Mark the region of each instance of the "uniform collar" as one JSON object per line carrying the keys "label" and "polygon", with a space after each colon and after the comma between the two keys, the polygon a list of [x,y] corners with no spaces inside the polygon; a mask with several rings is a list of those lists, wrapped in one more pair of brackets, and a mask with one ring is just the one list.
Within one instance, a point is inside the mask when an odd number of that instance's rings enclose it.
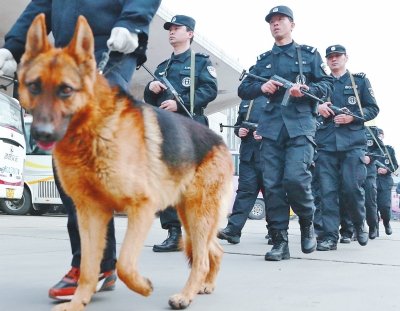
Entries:
{"label": "uniform collar", "polygon": [[291,46],[285,50],[284,50],[280,47],[275,44],[274,44],[272,49],[272,53],[276,55],[282,53],[284,53],[290,56],[290,57],[294,57],[295,53],[296,53],[295,49],[296,45],[297,44],[293,41]]}
{"label": "uniform collar", "polygon": [[192,49],[189,49],[184,52],[177,55],[173,54],[171,56],[171,60],[176,61],[184,62],[189,56],[190,58],[191,50]]}

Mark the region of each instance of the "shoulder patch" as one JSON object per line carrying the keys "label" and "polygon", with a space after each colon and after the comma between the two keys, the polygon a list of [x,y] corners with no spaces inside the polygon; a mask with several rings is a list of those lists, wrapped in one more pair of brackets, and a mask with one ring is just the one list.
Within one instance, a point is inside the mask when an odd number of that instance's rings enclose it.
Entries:
{"label": "shoulder patch", "polygon": [[313,54],[317,49],[314,47],[307,45],[301,45],[301,48],[304,50],[309,52]]}
{"label": "shoulder patch", "polygon": [[353,73],[351,74],[355,77],[365,78],[366,74],[362,72],[358,73]]}
{"label": "shoulder patch", "polygon": [[260,60],[264,58],[270,54],[271,54],[272,51],[270,51],[272,50],[268,51],[259,55],[257,58],[257,60]]}
{"label": "shoulder patch", "polygon": [[197,52],[199,53],[194,54],[197,56],[204,57],[205,58],[209,58],[209,55],[208,54]]}

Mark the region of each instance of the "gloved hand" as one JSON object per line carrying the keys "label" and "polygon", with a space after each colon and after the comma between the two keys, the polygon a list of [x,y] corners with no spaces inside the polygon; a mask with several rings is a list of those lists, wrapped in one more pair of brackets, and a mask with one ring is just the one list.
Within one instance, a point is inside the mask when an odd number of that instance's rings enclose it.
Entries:
{"label": "gloved hand", "polygon": [[6,75],[12,77],[17,69],[17,64],[13,56],[9,50],[1,47],[0,52],[0,76]]}
{"label": "gloved hand", "polygon": [[108,48],[112,51],[120,52],[126,54],[132,53],[139,45],[138,40],[138,36],[136,33],[132,33],[127,29],[123,27],[114,27],[111,32],[110,38],[108,39],[107,44]]}

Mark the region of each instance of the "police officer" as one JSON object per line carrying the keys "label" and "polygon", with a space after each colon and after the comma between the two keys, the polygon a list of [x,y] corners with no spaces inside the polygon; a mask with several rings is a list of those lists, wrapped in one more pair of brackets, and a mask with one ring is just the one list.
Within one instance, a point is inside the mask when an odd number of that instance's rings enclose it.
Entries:
{"label": "police officer", "polygon": [[[311,178],[310,167],[313,161],[314,153],[314,136],[316,128],[315,115],[316,101],[304,95],[302,89],[317,97],[322,97],[332,90],[331,78],[323,70],[321,57],[315,48],[305,45],[300,45],[292,40],[292,31],[295,27],[292,10],[285,6],[278,6],[271,9],[265,19],[275,40],[275,44],[271,50],[259,56],[256,64],[250,70],[251,74],[268,79],[268,83],[248,75],[239,86],[238,93],[242,99],[253,99],[260,96],[264,97],[265,107],[260,117],[257,134],[263,137],[260,152],[266,198],[266,218],[273,243],[271,251],[266,253],[265,260],[275,261],[290,258],[287,232],[289,223],[290,205],[299,218],[301,233],[301,248],[304,253],[312,253],[316,247],[316,241],[313,225],[313,216],[315,208],[311,188]],[[274,74],[294,83],[292,87],[285,89],[281,83],[271,79]]]}
{"label": "police officer", "polygon": [[[44,13],[46,17],[47,30],[52,32],[56,47],[66,46],[72,38],[79,14],[85,16],[93,32],[95,44],[95,59],[99,63],[104,52],[111,51],[109,61],[104,71],[105,76],[110,84],[118,86],[125,91],[129,93],[128,86],[136,67],[145,62],[149,30],[149,25],[161,2],[160,0],[132,0],[117,3],[111,0],[90,0],[82,1],[72,0],[68,1],[56,0],[31,0],[10,31],[6,34],[4,48],[0,49],[0,74],[12,75],[16,71],[16,66],[25,50],[26,35],[29,27],[37,14]],[[72,257],[71,268],[62,279],[49,289],[49,297],[60,300],[69,300],[76,290],[80,273],[81,245],[76,211],[73,201],[62,189],[54,169],[56,183],[59,190],[61,199],[67,211],[68,219],[67,227],[71,245]],[[114,288],[116,277],[115,269],[116,261],[116,244],[114,230],[114,220],[111,220],[108,226],[106,247],[101,265],[101,274],[99,278],[98,290],[110,290]]]}
{"label": "police officer", "polygon": [[261,142],[261,136],[254,136],[255,130],[246,126],[246,121],[257,125],[266,100],[261,96],[254,100],[242,100],[239,107],[238,116],[235,126],[239,126],[234,131],[237,136],[241,139],[240,150],[239,174],[237,194],[233,205],[232,212],[228,219],[228,223],[226,227],[218,232],[218,238],[226,240],[232,244],[237,244],[240,242],[241,232],[260,191],[264,194],[261,164],[260,163],[260,154],[259,150]]}
{"label": "police officer", "polygon": [[365,199],[363,185],[366,178],[365,153],[366,139],[364,121],[343,113],[335,114],[329,106],[334,105],[342,110],[346,109],[355,115],[364,117],[365,121],[374,119],[379,111],[370,83],[364,73],[352,74],[345,68],[348,58],[345,47],[341,45],[331,45],[326,50],[326,57],[328,65],[334,78],[334,91],[331,101],[319,105],[318,110],[320,114],[324,119],[316,134],[318,157],[316,165],[316,170],[320,184],[322,218],[323,226],[323,237],[316,250],[324,251],[337,249],[338,233],[340,220],[339,213],[339,195],[343,195],[343,200],[348,208],[357,235],[357,239],[360,245],[366,245],[368,241],[368,234],[364,231],[365,211]]}
{"label": "police officer", "polygon": [[[195,71],[191,73],[191,44],[194,35],[195,21],[192,17],[181,15],[175,15],[170,22],[164,23],[164,29],[169,31],[169,42],[173,48],[173,52],[170,58],[162,62],[156,69],[154,74],[158,79],[148,83],[144,92],[144,98],[146,102],[153,105],[169,111],[178,113],[188,117],[193,110],[193,116],[195,120],[204,124],[208,125],[207,119],[203,112],[207,105],[217,97],[217,85],[216,72],[210,60],[208,55],[201,53],[196,53],[194,57]],[[163,229],[167,229],[169,233],[167,239],[159,245],[154,245],[153,251],[158,252],[170,252],[179,250],[179,240],[181,236],[181,225],[177,215],[176,211],[173,207],[169,207],[160,213],[160,220]],[[167,91],[167,86],[160,81],[163,77],[167,79],[175,89],[181,98],[181,103]],[[190,91],[191,87],[191,83],[194,83],[194,101],[191,109]],[[195,81],[191,81],[191,76],[195,76]]]}
{"label": "police officer", "polygon": [[381,148],[385,155],[383,162],[379,161],[377,167],[377,202],[379,214],[382,219],[385,228],[385,232],[388,236],[392,234],[392,229],[390,224],[391,214],[391,194],[392,188],[394,184],[392,176],[392,172],[397,171],[398,165],[393,147],[389,145],[384,145],[383,139],[384,137],[384,131],[378,127],[378,141],[383,148]]}

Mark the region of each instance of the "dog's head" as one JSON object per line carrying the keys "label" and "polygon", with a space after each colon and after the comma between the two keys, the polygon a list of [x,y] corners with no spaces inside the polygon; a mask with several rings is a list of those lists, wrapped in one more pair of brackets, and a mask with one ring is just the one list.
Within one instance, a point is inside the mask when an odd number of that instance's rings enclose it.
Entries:
{"label": "dog's head", "polygon": [[84,110],[89,98],[93,97],[93,92],[96,76],[96,63],[94,57],[94,41],[92,32],[85,18],[80,16],[78,20],[73,38],[67,47],[61,48],[54,48],[48,40],[44,14],[40,14],[34,20],[28,31],[25,52],[22,58],[18,73],[19,77],[19,94],[21,104],[33,117],[31,132],[41,149],[51,149],[55,143],[64,137],[71,119],[77,112]]}

